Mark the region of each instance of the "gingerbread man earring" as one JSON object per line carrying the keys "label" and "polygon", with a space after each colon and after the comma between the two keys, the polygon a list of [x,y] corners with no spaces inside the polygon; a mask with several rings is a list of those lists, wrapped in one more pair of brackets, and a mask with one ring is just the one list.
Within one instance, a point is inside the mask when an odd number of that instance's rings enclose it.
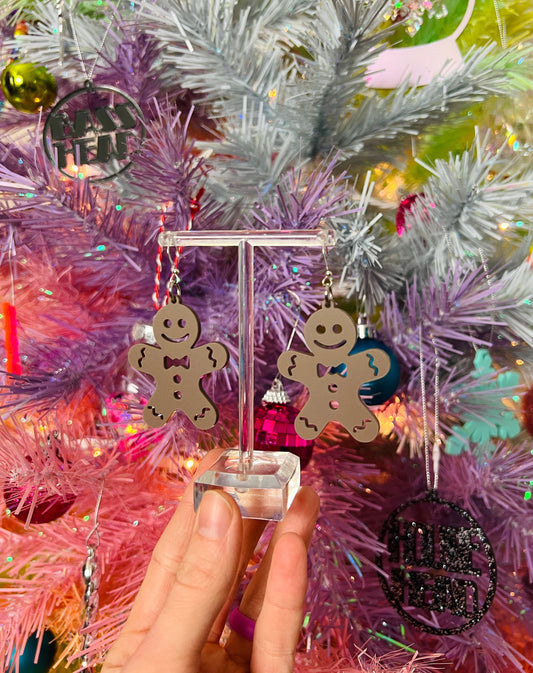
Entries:
{"label": "gingerbread man earring", "polygon": [[350,354],[357,340],[356,324],[348,313],[335,306],[332,293],[332,275],[328,268],[322,283],[325,288],[325,298],[320,308],[310,315],[304,327],[304,337],[310,353],[302,353],[290,350],[282,353],[278,359],[278,368],[282,375],[305,385],[309,391],[309,398],[294,422],[297,434],[304,439],[312,440],[319,436],[330,421],[340,423],[357,441],[368,442],[375,438],[379,430],[379,421],[359,397],[359,388],[365,383],[385,376],[389,370],[390,362],[388,355],[382,351],[372,348],[356,354]]}
{"label": "gingerbread man earring", "polygon": [[229,353],[225,346],[216,342],[212,342],[194,347],[200,335],[200,322],[196,313],[189,307],[182,303],[177,270],[174,268],[169,285],[168,302],[157,311],[153,323],[153,331],[157,346],[145,344],[136,344],[131,347],[128,354],[128,361],[133,368],[152,377],[156,383],[155,391],[144,408],[143,418],[150,427],[160,427],[166,423],[175,411],[182,411],[197,428],[205,430],[214,426],[218,419],[218,411],[212,400],[207,396],[202,387],[202,377],[222,368],[228,363]]}

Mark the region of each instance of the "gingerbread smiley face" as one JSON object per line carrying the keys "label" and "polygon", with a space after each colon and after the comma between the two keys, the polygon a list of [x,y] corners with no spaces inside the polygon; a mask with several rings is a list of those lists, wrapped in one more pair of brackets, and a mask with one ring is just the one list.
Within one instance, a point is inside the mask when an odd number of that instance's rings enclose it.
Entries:
{"label": "gingerbread smiley face", "polygon": [[164,348],[168,355],[179,357],[193,347],[199,337],[200,331],[200,327],[198,319],[195,313],[186,306],[178,302],[174,303],[170,302],[158,311],[154,319],[153,324],[154,335],[158,343]]}
{"label": "gingerbread smiley face", "polygon": [[304,336],[309,349],[316,354],[322,364],[328,366],[334,366],[343,360],[354,346],[357,339],[357,333],[355,323],[347,313],[338,308],[331,307],[317,310],[308,319],[304,328]]}

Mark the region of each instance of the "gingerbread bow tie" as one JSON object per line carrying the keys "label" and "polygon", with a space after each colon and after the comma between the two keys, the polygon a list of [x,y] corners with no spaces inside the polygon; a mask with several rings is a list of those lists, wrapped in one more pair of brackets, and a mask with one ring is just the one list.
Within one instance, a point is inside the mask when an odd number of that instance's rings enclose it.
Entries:
{"label": "gingerbread bow tie", "polygon": [[177,367],[181,366],[187,369],[190,367],[190,363],[189,356],[186,356],[182,358],[178,358],[174,359],[167,355],[164,358],[164,369],[168,369],[171,367]]}

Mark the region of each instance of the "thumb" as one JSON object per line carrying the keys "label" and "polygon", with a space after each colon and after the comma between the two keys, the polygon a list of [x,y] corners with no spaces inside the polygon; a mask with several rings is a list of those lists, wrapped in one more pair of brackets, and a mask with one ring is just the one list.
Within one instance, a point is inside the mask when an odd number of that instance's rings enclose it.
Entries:
{"label": "thumb", "polygon": [[213,623],[226,600],[238,568],[240,549],[242,541],[242,521],[239,510],[233,500],[225,493],[212,490],[204,493],[196,518],[195,525],[189,544],[178,567],[172,588],[155,622],[125,669],[125,673],[173,671],[183,673],[197,670],[199,658]]}

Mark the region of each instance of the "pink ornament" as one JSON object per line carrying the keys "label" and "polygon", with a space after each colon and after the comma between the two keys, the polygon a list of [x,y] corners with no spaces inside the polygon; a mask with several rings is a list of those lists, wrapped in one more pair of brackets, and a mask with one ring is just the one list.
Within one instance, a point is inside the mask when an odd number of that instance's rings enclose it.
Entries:
{"label": "pink ornament", "polygon": [[299,412],[294,406],[286,403],[264,402],[255,411],[254,429],[255,449],[265,451],[287,451],[299,456],[302,470],[307,466],[312,456],[314,442],[310,440],[305,440],[298,436],[294,427],[294,422]]}
{"label": "pink ornament", "polygon": [[396,227],[398,235],[401,236],[405,233],[406,225],[406,215],[412,211],[413,206],[417,199],[424,196],[422,192],[421,194],[411,194],[404,198],[400,203],[398,210],[396,214]]}
{"label": "pink ornament", "polygon": [[[25,523],[48,523],[60,517],[68,511],[75,499],[75,495],[71,493],[64,494],[50,493],[44,486],[28,489],[28,486],[19,486],[8,482],[4,486],[3,492],[6,505],[14,517]],[[23,502],[22,506],[18,509],[21,502]]]}

